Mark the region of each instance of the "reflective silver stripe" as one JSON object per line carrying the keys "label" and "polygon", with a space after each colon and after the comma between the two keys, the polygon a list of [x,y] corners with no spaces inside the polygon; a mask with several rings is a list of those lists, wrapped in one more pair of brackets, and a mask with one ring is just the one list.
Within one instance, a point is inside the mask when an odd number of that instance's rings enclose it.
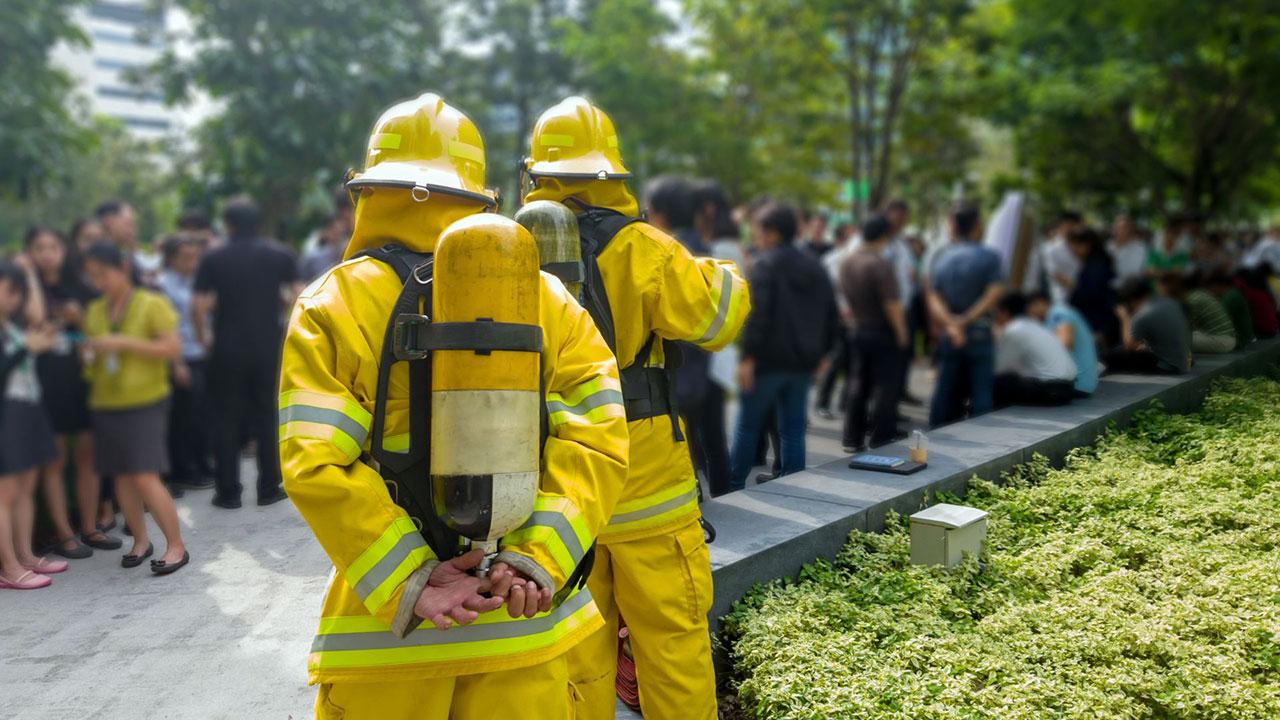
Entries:
{"label": "reflective silver stripe", "polygon": [[575,405],[570,406],[560,401],[547,401],[548,413],[567,412],[576,415],[584,415],[594,409],[605,405],[614,404],[623,405],[624,397],[620,391],[612,389],[602,389],[584,398]]}
{"label": "reflective silver stripe", "polygon": [[459,625],[443,631],[431,626],[414,630],[402,639],[389,632],[340,633],[315,636],[311,649],[311,653],[322,652],[360,650],[389,650],[460,643],[495,641],[539,634],[551,630],[562,621],[589,604],[593,598],[585,587],[546,615],[527,619],[475,625]]}
{"label": "reflective silver stripe", "polygon": [[673,510],[683,505],[696,500],[697,490],[696,485],[690,492],[673,498],[653,506],[639,510],[615,515],[609,520],[608,525],[612,526],[656,516],[668,511]]}
{"label": "reflective silver stripe", "polygon": [[386,553],[374,566],[367,571],[356,584],[354,589],[363,600],[369,597],[378,587],[382,585],[409,555],[412,551],[427,546],[420,533],[411,532],[402,536],[391,550]]}
{"label": "reflective silver stripe", "polygon": [[279,410],[279,420],[281,425],[293,421],[310,422],[332,426],[342,431],[352,438],[359,445],[363,445],[367,437],[368,430],[356,420],[337,410],[304,405],[289,405]]}
{"label": "reflective silver stripe", "polygon": [[708,328],[700,338],[693,340],[695,344],[704,344],[714,339],[726,321],[732,296],[733,284],[732,273],[726,268],[722,267],[719,297],[716,314]]}
{"label": "reflective silver stripe", "polygon": [[582,559],[584,552],[580,542],[574,530],[568,520],[562,513],[554,511],[535,511],[524,524],[517,530],[522,530],[537,526],[549,527],[554,529],[576,565]]}

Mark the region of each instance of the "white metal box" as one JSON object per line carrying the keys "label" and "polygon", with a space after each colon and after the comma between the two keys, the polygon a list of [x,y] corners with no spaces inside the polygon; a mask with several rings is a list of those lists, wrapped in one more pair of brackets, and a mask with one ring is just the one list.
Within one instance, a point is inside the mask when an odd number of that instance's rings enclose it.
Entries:
{"label": "white metal box", "polygon": [[963,553],[968,552],[976,556],[980,554],[987,530],[987,513],[979,509],[942,503],[910,515],[910,559],[913,564],[956,566],[962,559]]}

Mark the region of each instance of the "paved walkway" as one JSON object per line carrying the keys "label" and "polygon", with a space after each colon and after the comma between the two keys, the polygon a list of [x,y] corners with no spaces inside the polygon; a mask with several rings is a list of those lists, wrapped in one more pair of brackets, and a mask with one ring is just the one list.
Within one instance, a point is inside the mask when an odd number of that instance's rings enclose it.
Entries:
{"label": "paved walkway", "polygon": [[[0,718],[7,720],[127,719],[276,720],[311,718],[315,690],[306,685],[305,662],[331,565],[293,507],[288,502],[265,508],[254,507],[250,493],[245,509],[230,512],[210,506],[211,491],[190,492],[177,503],[193,563],[170,577],[153,577],[145,565],[128,571],[118,566],[122,551],[97,553],[90,559],[73,562],[69,572],[56,576],[53,588],[32,592],[0,591]],[[815,420],[810,431],[809,465],[826,463],[840,454],[838,422]],[[245,463],[246,486],[252,487],[252,467]],[[163,543],[159,529],[151,525],[152,540]],[[924,372],[912,384],[923,391]],[[919,420],[919,408],[907,410]]]}

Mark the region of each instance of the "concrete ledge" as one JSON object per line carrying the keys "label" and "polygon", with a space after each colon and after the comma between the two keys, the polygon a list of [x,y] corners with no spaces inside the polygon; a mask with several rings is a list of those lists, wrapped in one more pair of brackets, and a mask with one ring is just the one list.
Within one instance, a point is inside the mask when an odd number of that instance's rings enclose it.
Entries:
{"label": "concrete ledge", "polygon": [[[1094,396],[1060,408],[1010,408],[930,431],[930,467],[914,475],[901,476],[848,469],[842,459],[703,503],[703,513],[718,529],[717,541],[709,547],[716,593],[711,613],[712,627],[754,583],[796,576],[802,565],[819,557],[834,558],[852,530],[881,530],[888,512],[913,513],[929,495],[941,491],[962,493],[973,475],[992,480],[1038,453],[1059,464],[1072,448],[1091,444],[1111,423],[1124,428],[1136,412],[1159,400],[1170,412],[1187,412],[1199,406],[1215,377],[1260,375],[1280,362],[1280,338],[1252,344],[1247,350],[1227,355],[1199,357],[1191,373],[1177,377],[1121,375],[1105,377]],[[888,447],[889,454],[908,454],[905,444]]]}

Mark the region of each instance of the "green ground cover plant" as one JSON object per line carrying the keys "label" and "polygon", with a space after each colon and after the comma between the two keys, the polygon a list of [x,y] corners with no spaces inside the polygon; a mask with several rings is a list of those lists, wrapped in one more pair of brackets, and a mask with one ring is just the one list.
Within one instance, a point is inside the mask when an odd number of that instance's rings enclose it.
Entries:
{"label": "green ground cover plant", "polygon": [[734,608],[724,631],[745,714],[767,719],[856,718],[863,720],[1110,718],[1269,720],[1280,718],[1280,382],[1256,378],[1218,383],[1199,413],[1179,416],[1155,408],[1141,413],[1130,428],[1073,453],[1060,471],[1039,458],[1007,476],[1001,485],[976,479],[963,502],[989,511],[989,536],[984,554],[951,571],[911,566],[906,518],[892,518],[883,534],[854,533],[834,562],[818,561],[806,567],[798,581],[758,587]]}

